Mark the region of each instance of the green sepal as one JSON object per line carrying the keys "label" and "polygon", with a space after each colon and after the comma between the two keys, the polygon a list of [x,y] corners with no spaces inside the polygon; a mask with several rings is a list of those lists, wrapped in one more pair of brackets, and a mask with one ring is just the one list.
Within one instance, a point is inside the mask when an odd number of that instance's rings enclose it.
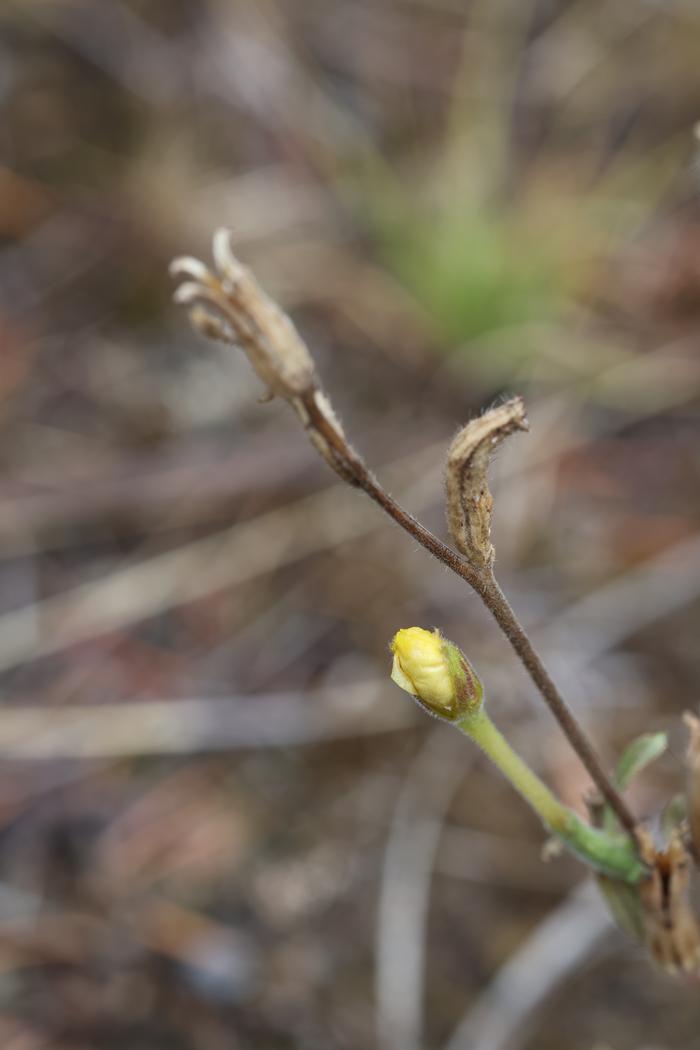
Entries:
{"label": "green sepal", "polygon": [[595,880],[617,925],[633,939],[642,942],[645,934],[643,909],[637,887],[600,874]]}
{"label": "green sepal", "polygon": [[477,674],[458,646],[443,638],[442,643],[450,674],[454,685],[456,698],[456,717],[475,715],[482,707],[484,696],[483,686]]}

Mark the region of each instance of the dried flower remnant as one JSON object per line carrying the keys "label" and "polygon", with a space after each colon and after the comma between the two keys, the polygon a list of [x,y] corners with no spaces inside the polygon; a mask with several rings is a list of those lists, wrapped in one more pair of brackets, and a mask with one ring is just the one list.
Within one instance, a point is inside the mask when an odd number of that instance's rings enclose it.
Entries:
{"label": "dried flower remnant", "polygon": [[449,530],[458,549],[479,569],[490,568],[494,560],[494,549],[490,539],[493,498],[488,486],[487,473],[493,452],[504,439],[517,430],[528,430],[523,400],[518,397],[488,411],[462,428],[453,440],[448,451],[446,474],[447,514]]}
{"label": "dried flower remnant", "polygon": [[290,400],[308,393],[318,387],[311,355],[288,318],[262,289],[248,269],[240,263],[231,250],[229,231],[220,228],[213,238],[213,254],[217,273],[212,273],[203,263],[188,256],[173,260],[170,270],[172,276],[189,278],[177,287],[174,298],[179,304],[196,307],[190,314],[193,324],[206,335],[234,343],[243,349],[259,377],[271,394]]}
{"label": "dried flower remnant", "polygon": [[214,234],[212,250],[216,272],[212,272],[203,262],[191,257],[178,257],[170,265],[171,276],[185,279],[174,292],[174,302],[189,307],[190,320],[194,328],[208,338],[219,340],[241,348],[267,390],[263,400],[277,396],[286,400],[292,405],[318,451],[334,470],[349,481],[346,465],[338,451],[346,448],[347,442],[329,400],[320,387],[311,355],[290,319],[264,291],[247,268],[237,259],[231,248],[229,230],[220,229]]}
{"label": "dried flower remnant", "polygon": [[674,832],[665,848],[657,851],[648,832],[641,831],[642,856],[651,870],[651,875],[640,883],[639,893],[644,919],[644,939],[652,957],[662,969],[672,974],[700,975],[700,929],[690,901],[691,861],[679,831]]}

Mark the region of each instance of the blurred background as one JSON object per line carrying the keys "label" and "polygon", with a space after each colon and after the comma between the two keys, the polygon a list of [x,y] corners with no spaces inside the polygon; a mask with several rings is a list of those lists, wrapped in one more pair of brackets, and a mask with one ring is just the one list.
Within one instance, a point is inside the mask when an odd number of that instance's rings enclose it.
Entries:
{"label": "blurred background", "polygon": [[208,260],[214,227],[230,226],[236,251],[288,311],[309,343],[348,432],[395,494],[443,537],[443,453],[457,426],[504,395],[525,394],[532,432],[511,440],[493,468],[499,579],[608,765],[636,733],[668,728],[672,746],[631,797],[637,812],[653,815],[682,784],[682,711],[697,706],[700,612],[700,165],[693,128],[700,115],[700,7],[691,0],[54,0],[4,0],[0,8],[0,756],[0,1045],[16,1050],[288,1050],[423,1050],[674,1050],[700,1046],[698,992],[655,972],[638,949],[614,931],[572,860],[540,861],[543,834],[534,817],[459,736],[425,718],[389,681],[388,641],[399,626],[437,626],[468,651],[486,684],[492,716],[567,801],[578,808],[589,782],[478,599],[324,467],[285,404],[258,404],[261,390],[242,355],[198,338],[171,302],[168,260],[185,252]]}

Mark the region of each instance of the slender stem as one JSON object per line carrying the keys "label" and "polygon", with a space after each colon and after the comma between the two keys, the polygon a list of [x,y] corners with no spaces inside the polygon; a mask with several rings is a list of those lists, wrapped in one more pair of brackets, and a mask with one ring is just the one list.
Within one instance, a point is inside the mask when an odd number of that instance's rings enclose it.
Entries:
{"label": "slender stem", "polygon": [[486,604],[538,688],[591,777],[622,824],[632,835],[636,835],[636,822],[628,807],[606,774],[587,736],[563,698],[526,633],[522,627],[493,574],[490,570],[486,582]]}
{"label": "slender stem", "polygon": [[478,714],[464,717],[456,722],[458,728],[473,739],[505,776],[522,797],[527,801],[550,831],[560,833],[565,830],[568,811],[548,787],[514,750],[494,724],[482,706]]}
{"label": "slender stem", "polygon": [[501,590],[490,569],[479,571],[428,530],[384,489],[343,435],[319,409],[315,399],[309,398],[304,403],[312,427],[322,435],[335,460],[339,474],[362,489],[400,526],[436,558],[468,583],[480,596],[519,658],[597,787],[628,832],[636,839],[637,822],[600,763],[590,742],[547,671],[540,657]]}
{"label": "slender stem", "polygon": [[576,813],[561,803],[544,783],[513,749],[482,708],[477,714],[466,716],[456,722],[457,727],[474,741],[488,756],[538,815],[548,829],[564,842],[571,852],[604,874],[631,884],[638,883],[647,870],[640,860],[633,840],[626,835],[602,831],[583,822]]}

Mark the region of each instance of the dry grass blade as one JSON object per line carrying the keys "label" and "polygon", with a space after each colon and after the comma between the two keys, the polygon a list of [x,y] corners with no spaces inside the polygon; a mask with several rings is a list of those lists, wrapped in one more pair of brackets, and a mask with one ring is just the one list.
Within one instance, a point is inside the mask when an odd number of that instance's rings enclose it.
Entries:
{"label": "dry grass blade", "polygon": [[131,702],[114,705],[4,708],[0,717],[0,754],[8,759],[50,760],[67,759],[98,759],[131,755],[180,754],[266,747],[304,746],[324,741],[402,730],[415,725],[415,711],[398,700],[384,694],[380,704],[373,701],[385,691],[374,682],[364,682],[302,694],[288,693],[254,697],[205,698],[188,700]]}
{"label": "dry grass blade", "polygon": [[461,740],[454,734],[445,733],[441,727],[430,734],[409,769],[396,802],[382,866],[376,937],[377,1024],[379,1044],[382,1050],[419,1050],[422,1044],[423,1007],[427,918],[432,881],[431,877],[446,813],[452,798],[468,769]]}
{"label": "dry grass blade", "polygon": [[545,630],[538,640],[546,653],[564,652],[571,668],[588,663],[644,628],[694,601],[700,592],[700,534],[695,533],[667,547],[660,553],[634,566],[571,605]]}
{"label": "dry grass blade", "polygon": [[[93,581],[0,617],[0,671],[26,661],[46,657],[86,640],[137,622],[171,608],[238,584],[322,550],[369,533],[382,526],[382,519],[345,489],[335,485],[256,518],[170,551],[126,566],[97,581]],[[395,462],[387,470],[393,484],[404,489],[416,473],[421,478],[435,460],[433,447]],[[421,484],[410,489],[420,504],[430,498],[428,488]]]}
{"label": "dry grass blade", "polygon": [[501,969],[486,990],[469,1010],[443,1050],[515,1050],[523,1045],[536,1011],[546,1002],[547,998],[600,949],[612,928],[610,919],[589,885],[570,894],[554,911],[549,914]]}

